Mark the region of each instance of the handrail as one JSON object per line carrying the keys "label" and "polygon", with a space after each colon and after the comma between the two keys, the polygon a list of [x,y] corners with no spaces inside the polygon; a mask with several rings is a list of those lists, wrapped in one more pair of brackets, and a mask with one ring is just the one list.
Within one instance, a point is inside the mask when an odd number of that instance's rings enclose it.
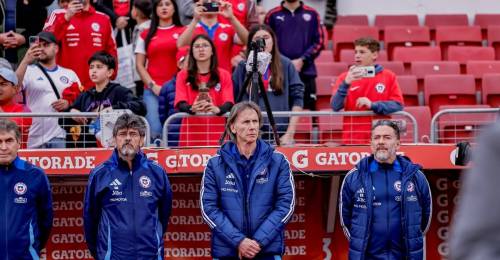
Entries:
{"label": "handrail", "polygon": [[437,122],[440,117],[445,114],[462,113],[485,113],[496,112],[500,112],[500,108],[452,108],[448,109],[444,109],[438,112],[432,117],[430,126],[431,130],[430,135],[430,139],[432,143],[437,143],[438,129]]}

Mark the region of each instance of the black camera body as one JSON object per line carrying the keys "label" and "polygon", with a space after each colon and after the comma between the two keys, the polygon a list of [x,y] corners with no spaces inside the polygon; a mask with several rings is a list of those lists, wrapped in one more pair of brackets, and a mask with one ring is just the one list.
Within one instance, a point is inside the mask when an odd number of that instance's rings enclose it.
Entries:
{"label": "black camera body", "polygon": [[264,51],[266,44],[264,39],[260,38],[256,40],[251,42],[250,47],[250,49],[255,51],[258,52]]}
{"label": "black camera body", "polygon": [[217,2],[212,2],[204,1],[203,4],[204,9],[205,7],[205,12],[210,12],[214,13],[219,12],[219,3]]}

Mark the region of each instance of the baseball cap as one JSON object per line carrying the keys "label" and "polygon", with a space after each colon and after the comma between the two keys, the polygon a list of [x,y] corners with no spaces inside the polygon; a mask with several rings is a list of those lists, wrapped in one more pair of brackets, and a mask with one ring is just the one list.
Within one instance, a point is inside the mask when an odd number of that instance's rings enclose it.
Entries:
{"label": "baseball cap", "polygon": [[43,40],[50,43],[54,43],[58,44],[58,43],[54,34],[50,32],[46,31],[41,31],[37,36],[42,40]]}
{"label": "baseball cap", "polygon": [[4,68],[11,69],[12,71],[12,66],[9,62],[9,61],[5,59],[0,57],[0,68]]}
{"label": "baseball cap", "polygon": [[0,68],[0,76],[6,80],[17,86],[18,84],[18,80],[16,75],[14,71],[10,69],[4,68]]}

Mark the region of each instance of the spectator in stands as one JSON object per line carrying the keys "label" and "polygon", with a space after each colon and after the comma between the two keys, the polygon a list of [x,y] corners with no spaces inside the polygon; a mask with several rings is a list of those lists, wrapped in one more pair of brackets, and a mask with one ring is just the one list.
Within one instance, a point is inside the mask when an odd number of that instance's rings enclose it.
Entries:
{"label": "spectator in stands", "polygon": [[218,152],[218,156],[212,157],[208,162],[202,178],[200,197],[201,212],[205,221],[212,230],[211,255],[216,259],[280,259],[285,250],[284,235],[285,226],[293,214],[295,203],[295,192],[294,181],[289,162],[283,154],[274,151],[272,146],[259,138],[259,128],[262,124],[262,117],[258,104],[246,101],[236,104],[233,108],[226,124],[226,128],[232,140],[223,145]]}
{"label": "spectator in stands", "polygon": [[132,7],[131,4],[131,0],[118,0],[120,1],[112,0],[92,0],[91,4],[99,11],[105,13],[110,18],[112,23],[116,29],[121,30],[119,29],[124,29],[129,25],[129,21],[130,17],[129,15]]}
{"label": "spectator in stands", "polygon": [[[19,91],[18,84],[18,79],[15,72],[8,68],[0,68],[0,113],[7,113],[11,112],[18,113],[22,113],[31,112],[28,107],[25,106],[16,102],[15,98]],[[26,148],[26,144],[28,136],[30,126],[32,122],[31,118],[27,117],[23,117],[13,118],[8,118],[13,121],[20,127],[21,131],[21,139],[20,139],[22,148]]]}
{"label": "spectator in stands", "polygon": [[[228,0],[232,7],[233,12],[235,16],[240,22],[243,25],[247,28],[249,28],[258,23],[257,10],[257,5],[255,0]],[[188,25],[193,18],[193,10],[194,6],[192,5],[191,1],[181,1],[180,7],[180,17],[183,25]],[[231,23],[227,19],[222,16],[219,16],[220,22],[225,23]]]}
{"label": "spectator in stands", "polygon": [[267,14],[267,12],[263,6],[259,4],[260,5],[256,5],[256,11],[258,18],[258,24],[263,24],[265,23],[265,19]]}
{"label": "spectator in stands", "polygon": [[[174,106],[176,88],[176,74],[171,80],[165,83],[162,87],[159,97],[159,114],[162,127],[163,126],[167,118],[178,111]],[[180,118],[176,120],[172,120],[169,126],[168,131],[168,143],[164,145],[171,147],[179,145],[178,144],[180,125],[182,121]],[[186,46],[179,49],[176,55],[177,67],[179,71],[187,68],[187,57],[190,49]]]}
{"label": "spectator in stands", "polygon": [[[132,34],[131,41],[133,45],[133,50],[135,51],[137,44],[136,44],[139,37],[143,32],[145,30],[150,28],[151,21],[150,18],[152,10],[152,4],[150,0],[134,0],[133,6],[131,12],[131,17],[135,20],[136,24],[134,27]],[[138,73],[137,68],[134,72],[134,80],[136,86],[135,93],[139,98],[143,96],[144,89],[144,85]]]}
{"label": "spectator in stands", "polygon": [[[262,80],[264,84],[264,88],[268,90],[267,95],[272,111],[301,111],[303,106],[304,85],[300,80],[298,73],[289,59],[281,55],[276,44],[276,36],[270,27],[266,25],[256,25],[250,30],[246,56],[251,59],[254,57],[249,57],[251,47],[251,43],[261,39],[265,41],[265,47],[264,52],[269,53],[272,57],[271,62],[262,76]],[[277,129],[281,134],[281,144],[286,145],[293,144],[295,131],[298,120],[298,117],[291,117],[289,122],[288,118],[276,118]],[[234,95],[238,96],[240,91],[246,91],[247,86],[243,86],[245,78],[247,74],[246,61],[242,61],[235,70],[233,74]],[[265,105],[261,96],[259,100],[260,109],[265,109]],[[248,100],[248,95],[244,95],[243,100]]]}
{"label": "spectator in stands", "polygon": [[0,119],[0,167],[2,172],[0,175],[0,188],[1,192],[0,201],[3,207],[0,217],[0,224],[4,227],[0,229],[0,254],[3,259],[39,259],[40,252],[45,246],[49,238],[53,220],[52,198],[50,186],[47,176],[41,169],[18,157],[18,152],[21,142],[21,135],[19,127],[12,121],[4,119]]}
{"label": "spectator in stands", "polygon": [[344,233],[349,241],[349,259],[425,259],[424,236],[430,225],[432,214],[432,199],[429,184],[424,174],[420,171],[421,166],[413,163],[406,157],[396,154],[400,146],[400,132],[397,124],[389,120],[380,120],[372,127],[371,142],[372,155],[361,160],[357,166],[347,173],[340,190],[341,197],[339,202],[341,223]]}
{"label": "spectator in stands", "polygon": [[[17,77],[22,81],[22,88],[25,92],[27,104],[31,111],[42,112],[59,112],[66,111],[80,93],[80,82],[75,72],[71,70],[57,65],[56,58],[59,48],[55,36],[49,32],[42,31],[38,34],[39,42],[32,44],[16,70]],[[29,131],[28,144],[28,148],[65,148],[66,133],[58,124],[58,118],[41,118],[35,117]]]}
{"label": "spectator in stands", "polygon": [[181,25],[178,13],[177,3],[173,0],[154,0],[152,9],[153,11],[150,29],[143,32],[138,39],[136,49],[137,69],[145,87],[143,98],[147,108],[147,113],[146,117],[151,128],[151,140],[161,139],[162,127],[160,123],[158,111],[158,96],[161,90],[161,86],[175,75],[177,71],[175,56],[177,52],[177,40],[184,29]]}
{"label": "spectator in stands", "polygon": [[[233,56],[232,50],[235,43],[246,44],[248,36],[248,30],[235,18],[231,4],[222,0],[216,0],[219,4],[219,12],[207,12],[203,6],[203,0],[197,0],[194,5],[194,17],[193,19],[184,32],[179,38],[177,44],[179,47],[189,45],[194,34],[195,35],[204,34],[209,36],[216,46],[219,63],[220,63],[219,67],[228,71],[232,71],[231,59]],[[227,18],[231,23],[231,24],[220,23],[218,19],[218,14],[220,14]],[[239,39],[234,36],[238,35]]]}
{"label": "spectator in stands", "polygon": [[50,16],[44,26],[44,30],[53,32],[60,44],[60,50],[57,59],[58,64],[76,72],[86,91],[91,88],[93,84],[89,77],[87,61],[95,52],[103,50],[116,57],[117,53],[115,41],[112,34],[112,28],[109,17],[102,13],[96,11],[89,3],[90,0],[83,0],[83,3],[78,0],[71,0],[67,9],[63,9],[55,10]]}
{"label": "spectator in stands", "polygon": [[167,229],[172,206],[172,190],[165,170],[155,162],[149,159],[141,150],[144,144],[146,126],[143,120],[136,115],[124,114],[117,119],[113,131],[113,136],[115,148],[110,158],[91,172],[85,194],[83,216],[86,243],[92,256],[96,259],[128,259],[164,259],[164,235]]}
{"label": "spectator in stands", "polygon": [[324,37],[320,21],[320,15],[312,8],[306,5],[302,1],[296,0],[285,0],[277,7],[269,11],[266,18],[266,22],[273,30],[276,34],[280,52],[291,60],[297,71],[300,72],[300,77],[305,86],[304,99],[304,108],[312,110],[316,110],[316,87],[315,80],[317,75],[316,68],[314,61],[324,47]]}
{"label": "spectator in stands", "polygon": [[[203,34],[199,34],[192,41],[190,48],[188,64],[188,68],[180,71],[177,76],[175,98],[175,107],[181,112],[186,112],[191,114],[208,113],[220,116],[224,114],[230,110],[234,102],[233,93],[233,86],[230,73],[223,69],[219,69],[215,45],[209,37]],[[224,118],[207,117],[189,118],[184,120],[181,127],[180,146],[207,145],[217,145],[217,141],[224,130]]]}
{"label": "spectator in stands", "polygon": [[[332,107],[334,111],[340,111],[343,107],[345,111],[364,111],[371,110],[377,114],[386,115],[403,109],[403,100],[402,93],[398,85],[395,74],[391,71],[375,63],[380,49],[380,45],[378,41],[370,38],[361,38],[354,41],[355,49],[355,65],[351,66],[348,71],[342,74],[338,77],[334,87],[335,92],[332,101]],[[370,130],[372,123],[372,117],[356,117],[344,116],[343,137],[344,144],[363,144],[368,142],[370,137]],[[375,75],[365,74],[367,66],[374,66],[375,70]]]}
{"label": "spectator in stands", "polygon": [[[137,115],[144,116],[146,113],[146,108],[143,102],[136,97],[130,90],[118,84],[110,82],[112,76],[116,67],[116,62],[114,57],[108,53],[101,51],[96,53],[88,60],[89,74],[91,79],[96,86],[80,94],[74,103],[69,108],[70,112],[101,112],[116,109],[128,109]],[[81,125],[91,123],[92,125],[97,124],[97,121],[90,122],[86,117],[75,117],[72,119]],[[90,147],[95,146],[95,138],[86,135],[87,140],[86,147]],[[85,129],[82,133],[90,133],[92,136],[97,133],[99,126],[93,127],[96,129],[94,133],[89,129]]]}

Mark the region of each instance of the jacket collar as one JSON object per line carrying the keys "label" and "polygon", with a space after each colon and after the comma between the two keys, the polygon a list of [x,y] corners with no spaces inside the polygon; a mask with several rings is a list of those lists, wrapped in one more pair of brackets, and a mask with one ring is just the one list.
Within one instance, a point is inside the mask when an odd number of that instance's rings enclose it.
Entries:
{"label": "jacket collar", "polygon": [[6,165],[0,165],[0,170],[7,171],[8,171],[14,168],[17,169],[23,169],[25,168],[24,163],[25,162],[18,157],[20,156],[16,156],[16,157],[10,164]]}
{"label": "jacket collar", "polygon": [[132,169],[130,169],[127,162],[120,158],[120,157],[116,148],[113,151],[113,152],[112,156],[110,160],[114,166],[119,168],[121,169],[125,169],[129,171],[134,171],[138,170],[141,166],[145,166],[147,163],[147,158],[143,152],[141,151],[140,150],[134,158],[132,164]]}

